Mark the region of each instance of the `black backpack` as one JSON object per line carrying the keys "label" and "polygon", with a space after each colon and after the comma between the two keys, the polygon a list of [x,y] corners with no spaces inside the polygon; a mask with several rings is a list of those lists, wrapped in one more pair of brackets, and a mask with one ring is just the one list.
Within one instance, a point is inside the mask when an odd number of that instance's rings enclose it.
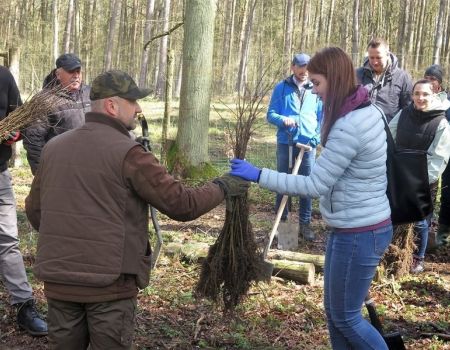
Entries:
{"label": "black backpack", "polygon": [[[391,220],[394,225],[412,223],[426,218],[433,211],[433,204],[428,177],[427,150],[405,149],[397,149],[396,145],[393,138],[384,115],[383,119],[387,136],[387,195],[390,203],[391,211]],[[432,123],[437,125],[434,129],[434,134],[436,130],[441,118],[435,118]]]}

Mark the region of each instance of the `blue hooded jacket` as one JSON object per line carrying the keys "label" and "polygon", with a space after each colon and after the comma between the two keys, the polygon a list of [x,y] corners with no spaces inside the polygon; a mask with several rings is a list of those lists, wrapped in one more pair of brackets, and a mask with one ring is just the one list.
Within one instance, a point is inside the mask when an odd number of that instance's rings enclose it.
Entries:
{"label": "blue hooded jacket", "polygon": [[312,83],[305,83],[304,88],[300,92],[294,81],[292,75],[276,85],[273,92],[268,110],[267,117],[268,122],[278,127],[277,136],[277,143],[284,144],[288,144],[288,127],[285,126],[283,121],[287,117],[295,119],[298,126],[297,132],[293,137],[293,143],[309,144],[315,148],[320,142],[320,128],[322,116],[322,103],[320,99],[317,95],[312,93]]}

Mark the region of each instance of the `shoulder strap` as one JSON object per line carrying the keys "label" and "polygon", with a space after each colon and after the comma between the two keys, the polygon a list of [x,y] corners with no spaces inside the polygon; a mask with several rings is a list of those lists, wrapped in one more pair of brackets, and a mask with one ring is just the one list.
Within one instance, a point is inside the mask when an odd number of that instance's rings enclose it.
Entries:
{"label": "shoulder strap", "polygon": [[383,122],[384,122],[387,139],[388,152],[393,151],[391,152],[395,152],[395,148],[396,148],[394,140],[389,127],[385,116],[383,112],[377,105],[373,104],[371,105],[378,109],[382,117]]}

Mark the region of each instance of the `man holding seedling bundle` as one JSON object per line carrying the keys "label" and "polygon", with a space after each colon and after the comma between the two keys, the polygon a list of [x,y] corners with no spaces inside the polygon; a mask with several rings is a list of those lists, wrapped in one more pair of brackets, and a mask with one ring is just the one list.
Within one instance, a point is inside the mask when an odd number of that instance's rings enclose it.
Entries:
{"label": "man holding seedling bundle", "polygon": [[[10,301],[17,309],[17,322],[19,326],[33,336],[47,335],[47,324],[37,312],[32,294],[32,289],[28,281],[21,253],[19,249],[19,244],[15,198],[11,181],[11,176],[8,169],[8,162],[12,154],[11,145],[20,138],[20,132],[11,132],[4,142],[0,144],[0,274],[4,284],[10,295]],[[10,72],[6,67],[0,66],[0,119],[3,119],[17,107],[22,104],[20,94],[14,78]]]}

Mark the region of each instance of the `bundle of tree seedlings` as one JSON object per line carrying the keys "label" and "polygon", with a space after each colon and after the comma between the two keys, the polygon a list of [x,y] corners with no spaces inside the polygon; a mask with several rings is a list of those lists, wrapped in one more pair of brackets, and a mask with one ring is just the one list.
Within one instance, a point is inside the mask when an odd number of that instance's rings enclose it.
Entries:
{"label": "bundle of tree seedlings", "polygon": [[64,97],[66,91],[59,86],[55,86],[48,89],[44,89],[37,93],[12,112],[5,118],[0,121],[0,142],[6,140],[9,134],[15,131],[22,130],[28,126],[40,122],[45,123],[47,118],[46,117],[58,108],[61,104],[68,102]]}
{"label": "bundle of tree seedlings", "polygon": [[[227,207],[224,225],[217,240],[210,248],[207,256],[202,264],[200,277],[196,289],[196,296],[205,297],[217,302],[221,295],[224,303],[225,310],[233,310],[246,294],[254,281],[259,281],[271,276],[270,265],[264,261],[262,253],[257,248],[248,215],[248,196],[240,197],[235,197],[227,200]],[[232,110],[236,120],[233,126],[229,128],[230,139],[234,142],[233,149],[235,158],[244,159],[249,141],[253,133],[257,117],[263,112],[262,100],[270,85],[262,87],[262,78],[255,89],[255,93],[239,96],[236,110]]]}
{"label": "bundle of tree seedlings", "polygon": [[398,225],[394,226],[394,230],[392,242],[383,257],[381,263],[382,269],[386,275],[391,275],[399,278],[409,273],[412,263],[413,257],[413,253],[416,247],[414,243],[414,233],[413,224],[405,224],[403,225]]}

